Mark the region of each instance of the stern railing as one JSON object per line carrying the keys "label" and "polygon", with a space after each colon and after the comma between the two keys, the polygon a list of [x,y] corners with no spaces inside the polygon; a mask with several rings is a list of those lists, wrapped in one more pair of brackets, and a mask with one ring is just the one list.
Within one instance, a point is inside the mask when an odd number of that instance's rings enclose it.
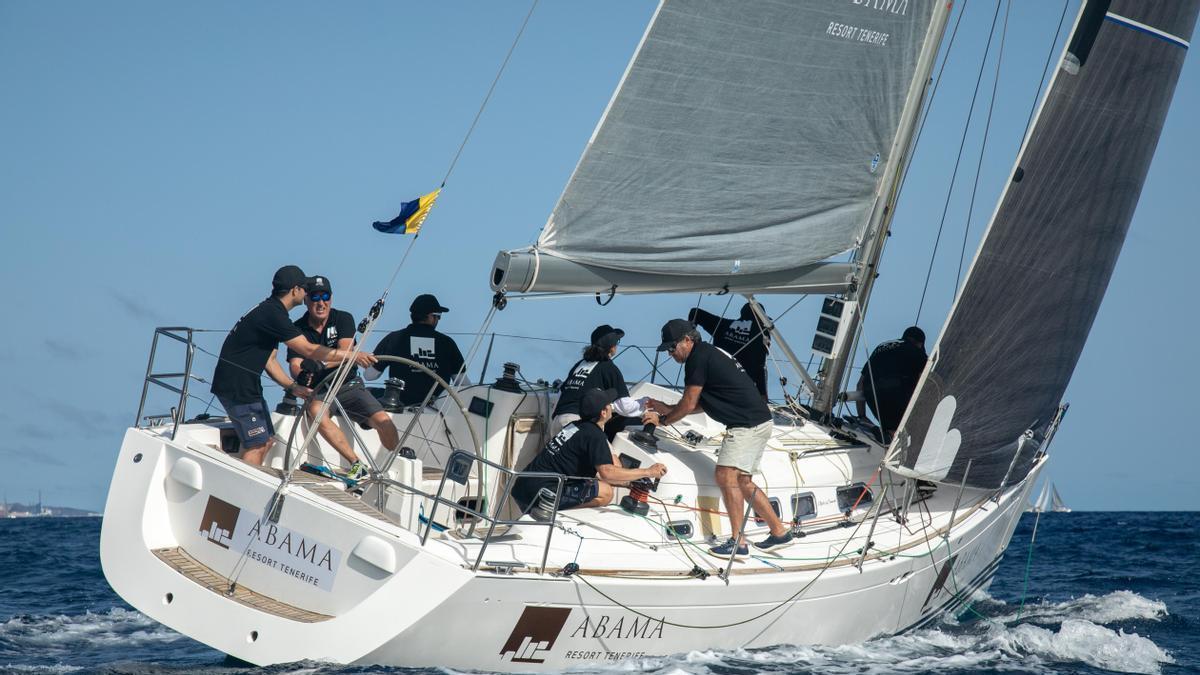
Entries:
{"label": "stern railing", "polygon": [[[139,428],[153,425],[150,421],[170,418],[173,424],[170,438],[174,440],[180,424],[186,417],[186,405],[189,394],[189,384],[192,379],[203,381],[191,374],[195,354],[194,329],[187,327],[157,327],[155,331],[150,352],[137,414],[135,418],[134,427]],[[160,337],[165,337],[184,344],[186,351],[184,371],[180,372],[154,372],[154,365]],[[147,398],[152,384],[179,395],[179,401],[169,414],[143,416]],[[179,381],[178,387],[171,382]]]}

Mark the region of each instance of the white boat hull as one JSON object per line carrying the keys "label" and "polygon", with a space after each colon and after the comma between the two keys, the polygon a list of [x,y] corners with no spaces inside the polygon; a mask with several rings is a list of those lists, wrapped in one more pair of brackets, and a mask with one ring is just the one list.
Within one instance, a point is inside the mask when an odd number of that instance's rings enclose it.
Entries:
{"label": "white boat hull", "polygon": [[[606,535],[626,527],[645,534],[646,525],[615,507],[566,513],[546,549],[546,527],[519,526],[481,551],[482,527],[475,537],[435,534],[422,546],[416,508],[372,518],[329,496],[329,485],[292,484],[276,524],[262,519],[280,479],[197,440],[216,431],[210,423],[189,440],[187,424],[173,442],[165,429],[129,429],[110,488],[101,540],[101,559],[108,582],[132,606],[161,623],[239,659],[261,665],[304,660],[502,671],[556,670],[583,664],[712,648],[763,647],[776,644],[843,644],[903,631],[960,606],[975,589],[988,586],[1040,469],[993,500],[993,493],[943,486],[935,496],[912,507],[909,527],[901,529],[894,519],[880,517],[866,561],[857,564],[872,521],[861,507],[850,527],[809,528],[809,535],[777,556],[763,555],[735,563],[727,582],[715,573],[727,563],[703,553],[703,543],[684,546],[663,536],[636,544]],[[843,476],[836,481],[867,480],[880,452],[860,444],[857,449],[817,452],[815,457],[781,450],[771,461],[800,467],[795,487],[785,487],[777,474],[765,483],[786,503],[788,493],[822,483],[822,469]],[[706,448],[664,448],[655,458],[671,463],[673,475],[695,468],[694,495],[679,484],[659,491],[680,491],[676,504],[702,500],[712,463]],[[489,428],[489,455],[505,452],[512,462],[540,437],[521,438],[509,427]],[[488,395],[500,412],[517,420],[528,406],[543,409],[536,397],[509,396],[493,390]],[[692,561],[711,573],[703,579],[686,574]],[[508,574],[504,561],[524,561],[528,566]],[[816,488],[818,509],[836,508]],[[575,560],[582,570],[570,576],[558,572]],[[458,424],[450,411],[444,427],[452,437]],[[237,579],[237,597],[227,597],[228,579]],[[546,574],[539,573],[541,555],[548,555]]]}

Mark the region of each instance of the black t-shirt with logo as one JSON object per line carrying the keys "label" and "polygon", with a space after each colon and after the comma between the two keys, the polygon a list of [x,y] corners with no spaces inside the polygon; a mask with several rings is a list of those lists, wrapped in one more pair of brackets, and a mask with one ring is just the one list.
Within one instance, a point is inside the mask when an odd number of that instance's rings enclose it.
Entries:
{"label": "black t-shirt with logo", "polygon": [[697,308],[690,313],[689,319],[713,336],[713,345],[734,356],[754,382],[760,393],[767,394],[767,378],[766,363],[769,352],[768,339],[758,322],[754,319],[737,320],[727,319]]}
{"label": "black t-shirt with logo", "polygon": [[584,392],[591,388],[614,389],[620,397],[628,397],[629,393],[622,374],[618,367],[610,359],[601,361],[579,360],[570,370],[560,389],[560,396],[552,416],[567,414],[580,414],[580,403]]}
{"label": "black t-shirt with logo", "polygon": [[[579,421],[566,425],[522,471],[554,472],[570,478],[596,476],[596,467],[612,463],[612,452],[605,433],[597,424],[587,421]],[[526,478],[518,480],[514,487],[514,496],[523,504],[528,504],[542,487],[554,488],[556,484],[553,479],[540,479]]]}
{"label": "black t-shirt with logo", "polygon": [[700,404],[706,414],[728,427],[753,427],[773,419],[769,408],[751,379],[736,360],[726,352],[708,343],[696,342],[684,365],[684,386],[701,386]]}
{"label": "black t-shirt with logo", "polygon": [[214,371],[211,392],[234,404],[245,404],[257,402],[264,397],[260,377],[273,350],[281,343],[299,336],[302,332],[292,323],[282,302],[277,298],[269,297],[241,317],[224,340],[217,365]]}
{"label": "black t-shirt with logo", "polygon": [[[430,325],[414,323],[403,329],[391,332],[381,340],[374,352],[378,356],[396,356],[416,361],[433,371],[449,383],[453,381],[463,367],[464,359],[457,345],[452,338],[439,332]],[[435,383],[431,377],[423,372],[404,364],[388,363],[388,377],[395,377],[405,381],[405,388],[400,399],[407,405],[419,404],[424,400]]]}
{"label": "black t-shirt with logo", "polygon": [[[298,320],[293,323],[310,343],[321,345],[333,349],[337,349],[338,341],[343,338],[354,338],[355,332],[355,323],[352,315],[348,312],[331,308],[324,327],[320,332],[312,328],[309,322],[309,313],[307,312]],[[314,387],[336,371],[336,368],[324,368],[318,374],[314,382]],[[304,358],[297,352],[288,347],[287,361],[297,358]],[[347,376],[347,381],[357,375],[357,366],[352,366],[350,372]]]}
{"label": "black t-shirt with logo", "polygon": [[872,353],[863,369],[862,387],[867,403],[880,419],[881,426],[887,430],[893,430],[897,427],[911,397],[926,363],[927,356],[923,348],[902,340],[892,340],[879,345]]}

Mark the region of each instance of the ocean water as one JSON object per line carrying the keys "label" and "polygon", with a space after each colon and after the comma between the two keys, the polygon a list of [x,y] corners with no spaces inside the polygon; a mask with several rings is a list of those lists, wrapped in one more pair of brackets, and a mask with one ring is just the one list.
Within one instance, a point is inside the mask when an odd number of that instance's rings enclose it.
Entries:
{"label": "ocean water", "polygon": [[[1028,588],[1021,606],[1034,515],[1025,514],[988,594],[978,594],[966,611],[931,628],[846,646],[817,648],[792,646],[733,651],[701,651],[610,665],[574,672],[741,675],[769,672],[838,674],[935,673],[1200,673],[1200,512],[1182,513],[1079,513],[1042,515],[1028,570]],[[345,667],[308,663],[261,669],[231,663],[220,653],[157,624],[124,604],[106,584],[98,561],[99,519],[44,519],[0,520],[0,673],[314,673],[405,673],[404,669]]]}

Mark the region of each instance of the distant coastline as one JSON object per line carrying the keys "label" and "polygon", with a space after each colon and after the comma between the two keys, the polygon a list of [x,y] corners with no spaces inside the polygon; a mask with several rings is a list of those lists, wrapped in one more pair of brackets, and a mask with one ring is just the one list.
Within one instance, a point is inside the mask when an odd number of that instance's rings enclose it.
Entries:
{"label": "distant coastline", "polygon": [[67,518],[86,517],[100,517],[101,513],[68,507],[52,506],[39,504],[4,503],[0,505],[0,518],[28,518],[51,517]]}

